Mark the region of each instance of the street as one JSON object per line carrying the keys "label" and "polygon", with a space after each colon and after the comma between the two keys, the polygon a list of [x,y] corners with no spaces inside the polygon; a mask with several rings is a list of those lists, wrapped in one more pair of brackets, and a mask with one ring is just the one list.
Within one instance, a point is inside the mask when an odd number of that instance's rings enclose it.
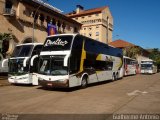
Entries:
{"label": "street", "polygon": [[0,87],[0,113],[9,113],[28,114],[32,113],[33,114],[103,114],[122,113],[126,114],[131,113],[137,114],[138,113],[144,113],[155,114],[160,112],[160,73],[152,75],[143,75],[129,76],[114,82],[104,82],[100,84],[96,84],[92,85],[85,89],[80,89],[76,88],[70,90],[62,89],[64,90],[58,89],[44,89],[39,86],[15,86],[13,85]]}

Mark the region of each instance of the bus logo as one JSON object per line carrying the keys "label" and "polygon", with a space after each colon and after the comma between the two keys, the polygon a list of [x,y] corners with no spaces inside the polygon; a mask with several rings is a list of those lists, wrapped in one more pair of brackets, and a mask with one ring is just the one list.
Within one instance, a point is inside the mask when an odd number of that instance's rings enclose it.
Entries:
{"label": "bus logo", "polygon": [[69,42],[65,41],[62,41],[59,37],[57,40],[52,42],[50,39],[48,39],[45,45],[45,46],[58,45],[64,46]]}

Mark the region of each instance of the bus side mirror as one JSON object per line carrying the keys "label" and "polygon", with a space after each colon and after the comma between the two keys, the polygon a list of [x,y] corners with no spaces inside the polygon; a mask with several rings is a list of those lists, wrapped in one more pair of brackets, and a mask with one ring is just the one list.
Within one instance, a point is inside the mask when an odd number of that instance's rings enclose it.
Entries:
{"label": "bus side mirror", "polygon": [[24,59],[23,63],[23,67],[26,67],[27,62],[29,59],[29,57],[28,57]]}
{"label": "bus side mirror", "polygon": [[8,62],[8,59],[4,59],[2,62],[2,68],[5,67],[5,63]]}
{"label": "bus side mirror", "polygon": [[30,66],[33,66],[34,59],[38,57],[38,55],[34,55],[31,59],[30,64]]}
{"label": "bus side mirror", "polygon": [[71,54],[67,54],[64,58],[64,66],[67,67],[68,65],[68,59],[70,55]]}

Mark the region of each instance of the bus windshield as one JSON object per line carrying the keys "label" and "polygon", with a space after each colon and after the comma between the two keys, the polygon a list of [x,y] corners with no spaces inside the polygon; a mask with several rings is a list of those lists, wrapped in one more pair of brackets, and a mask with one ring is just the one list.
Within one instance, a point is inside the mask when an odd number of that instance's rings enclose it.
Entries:
{"label": "bus windshield", "polygon": [[39,72],[40,74],[49,75],[54,75],[52,76],[61,75],[67,75],[68,73],[67,67],[65,67],[63,66],[64,62],[64,57],[60,56],[62,57],[55,57],[51,56],[51,57],[40,58],[39,68]]}
{"label": "bus windshield", "polygon": [[12,57],[25,57],[30,56],[33,48],[33,45],[23,45],[19,46],[16,46],[12,55]]}
{"label": "bus windshield", "polygon": [[65,50],[69,50],[71,46],[73,36],[69,36],[65,35],[67,36],[58,36],[48,37],[45,42],[44,45],[43,49],[41,50],[44,51],[54,51]]}
{"label": "bus windshield", "polygon": [[27,74],[29,71],[29,64],[27,61],[27,66],[25,67],[23,67],[23,60],[25,59],[10,59],[9,62],[9,74],[14,75],[20,75]]}
{"label": "bus windshield", "polygon": [[148,68],[152,68],[152,64],[141,64],[141,68],[144,69]]}

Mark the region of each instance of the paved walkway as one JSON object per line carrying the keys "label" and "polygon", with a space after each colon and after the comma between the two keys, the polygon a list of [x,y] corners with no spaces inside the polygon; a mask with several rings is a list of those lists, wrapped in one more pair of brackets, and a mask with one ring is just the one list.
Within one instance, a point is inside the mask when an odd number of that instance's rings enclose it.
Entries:
{"label": "paved walkway", "polygon": [[7,79],[9,77],[7,76],[0,76],[0,88],[2,86],[6,86],[10,85],[10,84]]}

